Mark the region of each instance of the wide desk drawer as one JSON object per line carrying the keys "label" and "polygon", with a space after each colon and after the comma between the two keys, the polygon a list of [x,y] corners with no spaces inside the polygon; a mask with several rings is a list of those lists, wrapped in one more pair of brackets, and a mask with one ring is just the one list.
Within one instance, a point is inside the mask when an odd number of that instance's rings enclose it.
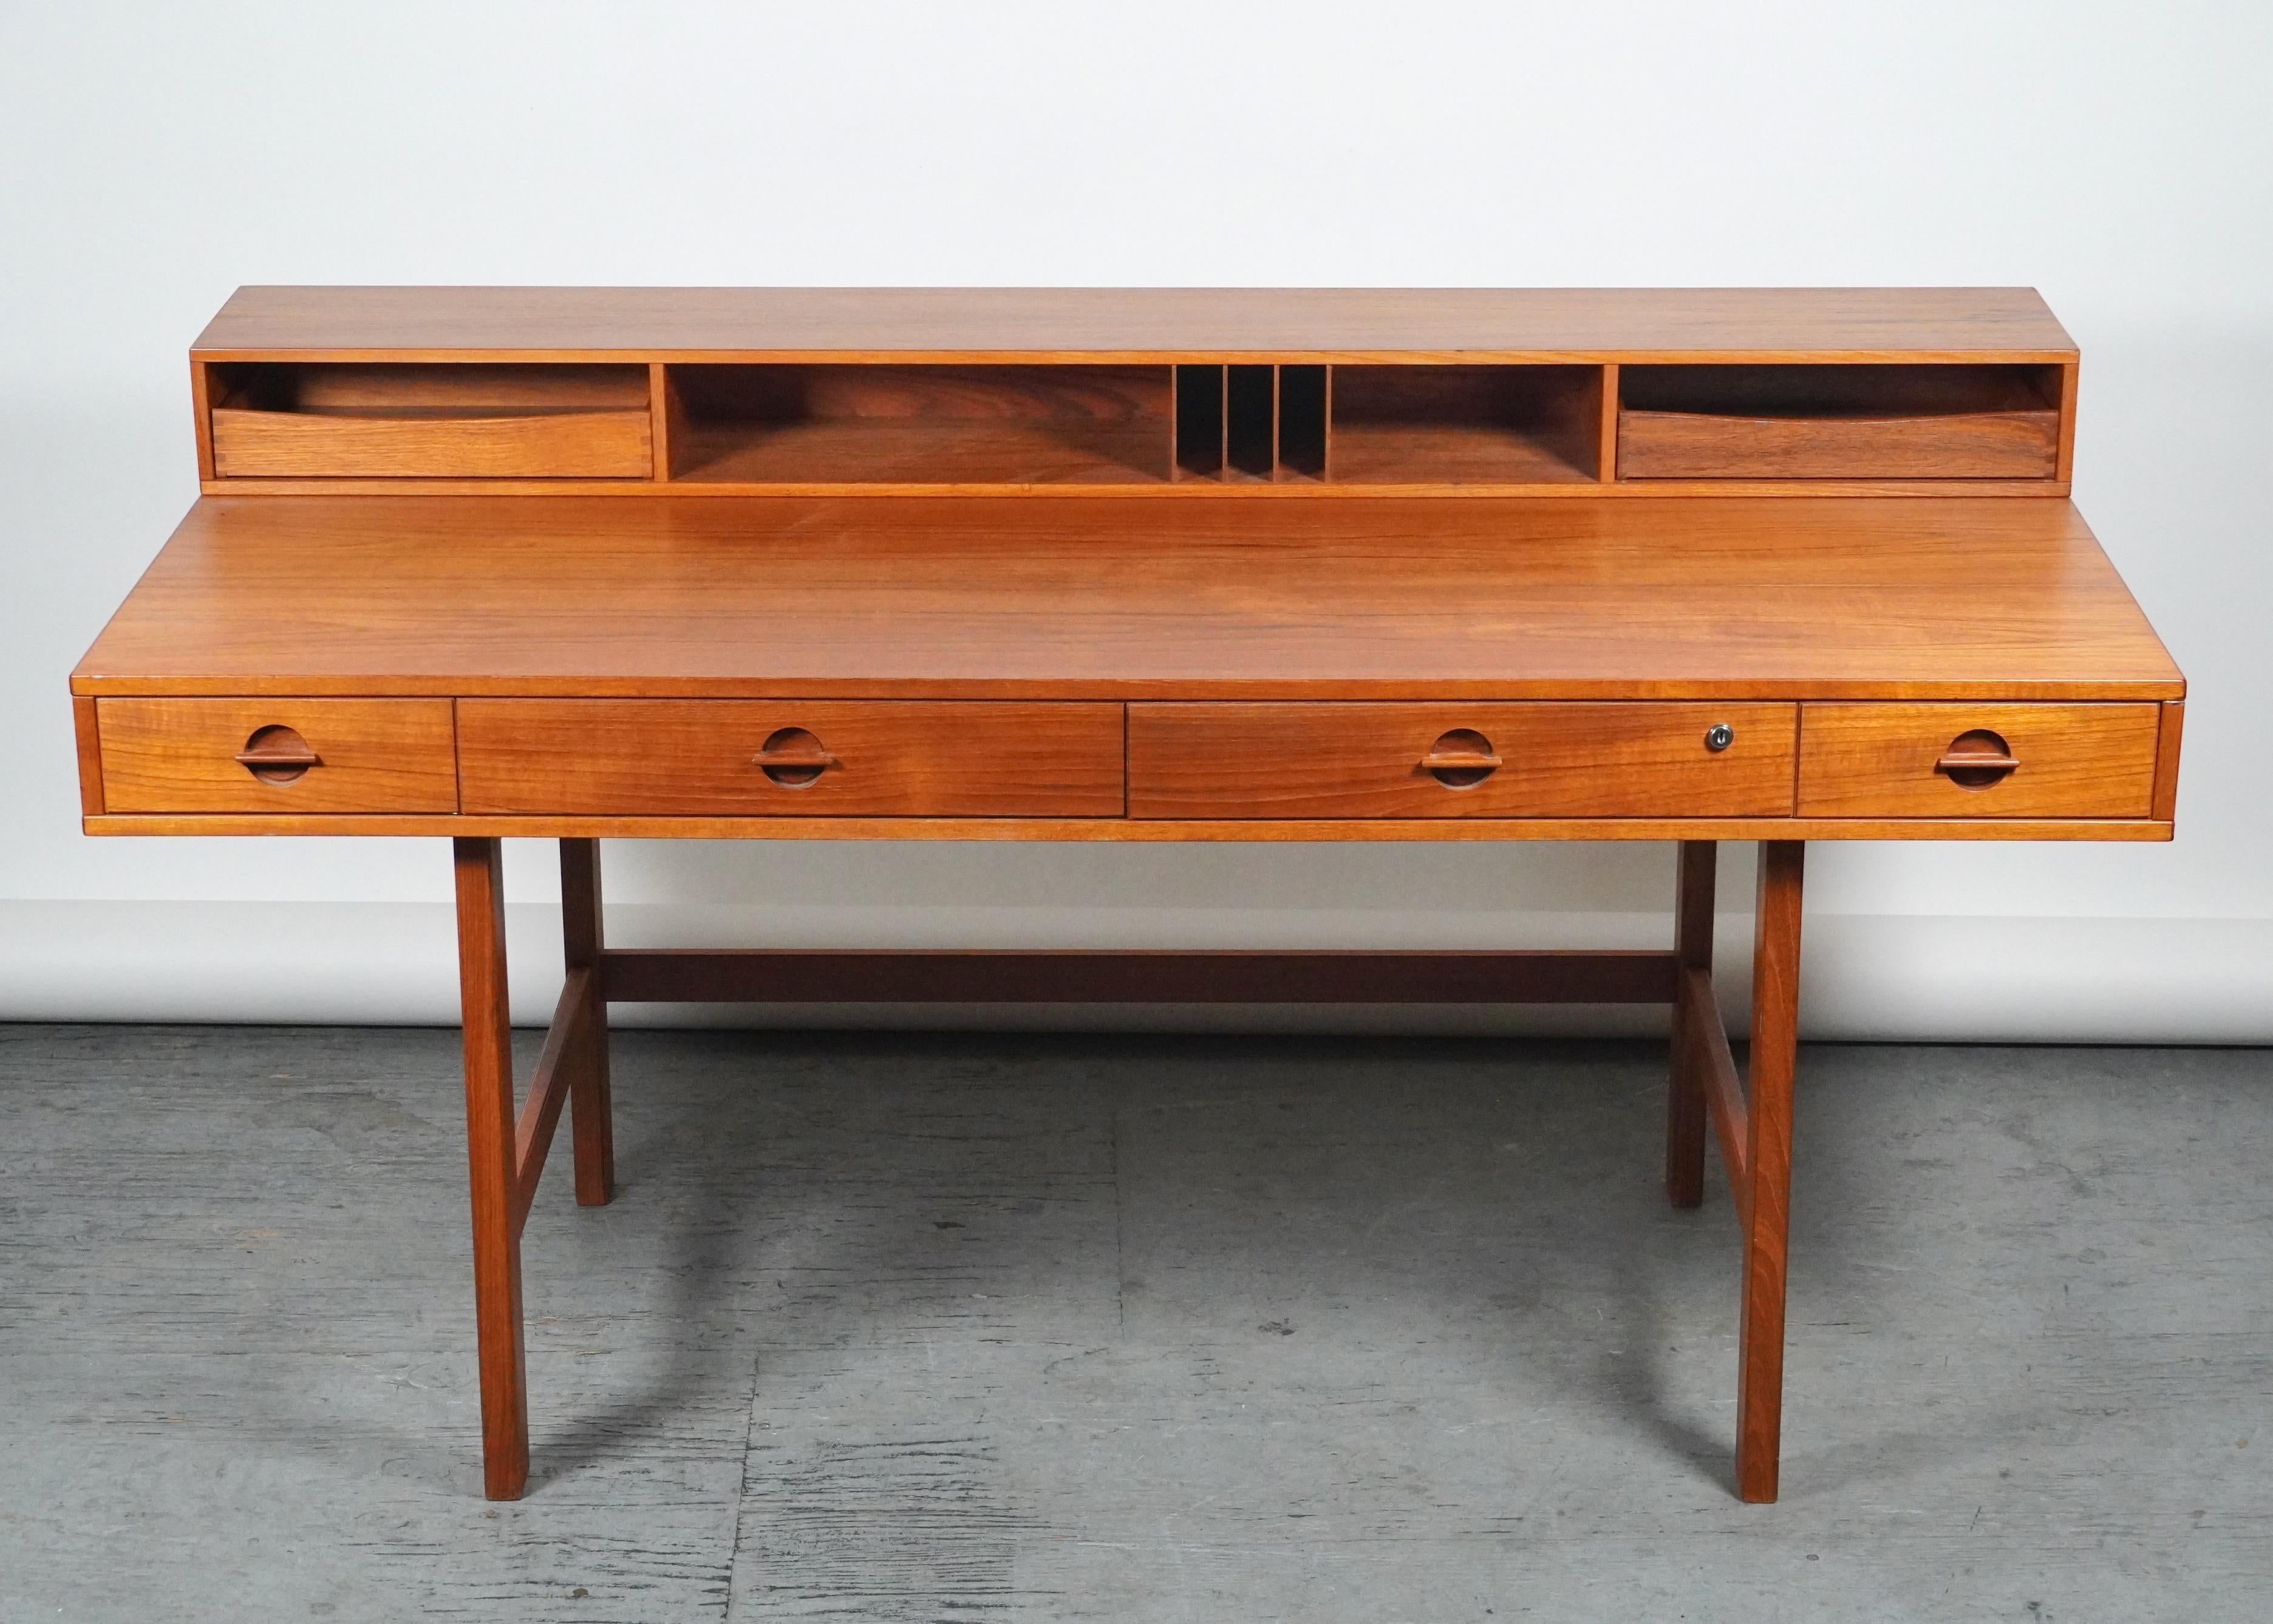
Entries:
{"label": "wide desk drawer", "polygon": [[121,698],[96,701],[105,807],[111,812],[452,812],[458,805],[450,700]]}
{"label": "wide desk drawer", "polygon": [[2146,818],[2152,812],[2161,706],[2150,703],[1824,703],[1804,706],[1797,811],[1803,817],[1952,818]]}
{"label": "wide desk drawer", "polygon": [[1129,815],[1154,819],[1275,819],[1781,816],[1791,812],[1797,707],[1788,703],[1492,702],[1141,703],[1129,707]]}
{"label": "wide desk drawer", "polygon": [[459,701],[460,768],[467,812],[749,816],[1118,817],[1123,810],[1121,707],[1110,703],[896,701],[470,700]]}

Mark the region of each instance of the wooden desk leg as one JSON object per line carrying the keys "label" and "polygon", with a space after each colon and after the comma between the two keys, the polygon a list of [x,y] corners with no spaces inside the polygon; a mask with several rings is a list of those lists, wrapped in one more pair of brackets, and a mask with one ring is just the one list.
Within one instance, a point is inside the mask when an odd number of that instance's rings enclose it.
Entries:
{"label": "wooden desk leg", "polygon": [[459,935],[474,1267],[486,1495],[492,1500],[518,1500],[526,1487],[529,1457],[519,1240],[513,1213],[516,1178],[516,1141],[501,880],[501,842],[497,839],[460,838],[454,841]]}
{"label": "wooden desk leg", "polygon": [[1751,1187],[1745,1235],[1739,1345],[1737,1468],[1738,1494],[1744,1502],[1768,1503],[1777,1499],[1802,902],[1804,842],[1778,841],[1761,842],[1749,1067],[1749,1147],[1744,1174]]}
{"label": "wooden desk leg", "polygon": [[1710,842],[1685,842],[1679,843],[1676,916],[1677,1000],[1673,1014],[1665,1187],[1672,1206],[1691,1209],[1701,1204],[1708,1122],[1703,1068],[1707,1059],[1690,1041],[1690,982],[1677,971],[1697,968],[1709,978],[1712,966],[1717,845]]}
{"label": "wooden desk leg", "polygon": [[[604,1205],[611,1200],[614,1177],[606,999],[596,973],[587,1029],[590,1037],[572,1074],[570,1102],[576,1200],[586,1206]],[[559,843],[566,969],[598,969],[604,938],[599,842],[596,839],[562,839]]]}

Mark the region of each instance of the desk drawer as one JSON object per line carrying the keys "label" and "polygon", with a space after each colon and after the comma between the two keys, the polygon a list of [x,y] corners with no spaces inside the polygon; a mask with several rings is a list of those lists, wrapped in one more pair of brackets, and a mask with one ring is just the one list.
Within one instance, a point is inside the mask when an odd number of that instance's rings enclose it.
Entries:
{"label": "desk drawer", "polygon": [[1121,707],[1118,704],[890,701],[466,700],[458,703],[464,809],[469,812],[548,812],[634,815],[1119,817],[1123,811]]}
{"label": "desk drawer", "polygon": [[451,700],[439,700],[104,698],[96,701],[105,806],[110,812],[454,812],[458,807]]}
{"label": "desk drawer", "polygon": [[[1132,818],[1271,819],[1780,816],[1792,810],[1796,706],[1762,703],[1152,703],[1129,707],[1129,811]],[[1707,737],[1722,726],[1729,740],[1716,750]]]}
{"label": "desk drawer", "polygon": [[2145,818],[2151,814],[2160,707],[2152,703],[1977,704],[1814,703],[1803,707],[1798,812],[1810,817]]}

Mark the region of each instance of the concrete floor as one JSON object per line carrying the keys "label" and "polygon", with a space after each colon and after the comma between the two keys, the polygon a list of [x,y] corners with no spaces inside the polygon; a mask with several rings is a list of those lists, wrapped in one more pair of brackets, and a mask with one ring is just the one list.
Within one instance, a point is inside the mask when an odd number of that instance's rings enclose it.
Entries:
{"label": "concrete floor", "polygon": [[2264,1052],[1829,1047],[1803,1056],[1783,1503],[1747,1508],[1730,1498],[1735,1228],[1717,1174],[1704,1213],[1673,1214],[1657,1194],[1663,1060],[1648,1044],[630,1033],[616,1047],[622,1195],[604,1212],[573,1207],[561,1144],[526,1236],[536,1481],[517,1506],[480,1501],[455,1035],[443,1030],[11,1027],[0,1044],[0,1619],[403,1620],[2262,1620],[2273,1615],[2273,1063]]}

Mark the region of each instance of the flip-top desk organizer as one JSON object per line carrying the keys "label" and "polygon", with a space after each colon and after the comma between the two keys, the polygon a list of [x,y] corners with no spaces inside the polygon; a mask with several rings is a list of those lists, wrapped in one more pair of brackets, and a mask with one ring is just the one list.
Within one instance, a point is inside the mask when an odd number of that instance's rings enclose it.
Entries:
{"label": "flip-top desk organizer", "polygon": [[[1744,1235],[1735,1486],[1747,1501],[1776,1495],[1804,842],[1812,840],[2166,840],[2172,834],[2184,682],[2068,498],[2078,357],[2030,291],[894,291],[246,288],[229,300],[191,355],[202,497],[72,677],[86,829],[102,834],[432,835],[454,842],[487,1491],[518,1497],[529,1462],[518,1239],[559,1115],[570,1114],[578,1200],[611,1198],[607,1005],[654,999],[1661,1002],[1674,1012],[1667,1187],[1675,1204],[1697,1203],[1708,1134],[1726,1162]],[[1680,842],[1672,943],[1666,951],[1345,954],[625,951],[604,945],[597,842],[604,837],[1067,841],[1642,840]],[[522,1104],[511,1079],[499,872],[500,836],[558,838],[566,900],[566,987]],[[1748,1082],[1740,1083],[1709,979],[1716,842],[1761,842]]]}

